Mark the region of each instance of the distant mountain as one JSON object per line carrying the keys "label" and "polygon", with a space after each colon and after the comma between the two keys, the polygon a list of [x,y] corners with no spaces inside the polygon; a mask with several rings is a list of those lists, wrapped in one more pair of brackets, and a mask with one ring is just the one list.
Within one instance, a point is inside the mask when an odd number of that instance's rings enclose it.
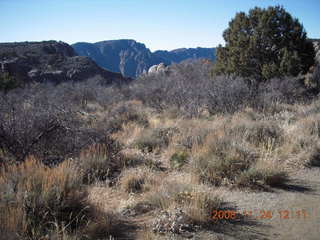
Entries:
{"label": "distant mountain", "polygon": [[98,77],[105,83],[130,81],[121,75],[122,74],[110,72],[100,67],[90,58],[82,56],[78,56],[71,46],[63,42],[51,41],[44,41],[42,42],[30,42],[8,43],[0,43],[0,73],[6,73],[25,82],[54,82],[56,83],[66,81],[81,81],[93,77]]}
{"label": "distant mountain", "polygon": [[125,76],[132,77],[136,77],[143,73],[148,71],[151,66],[163,63],[167,65],[180,62],[189,59],[193,59],[206,58],[211,60],[215,59],[215,48],[190,48],[188,49],[184,48],[171,51],[161,51],[151,52],[144,44],[131,40],[114,40],[110,41],[105,41],[94,43],[89,43],[81,42],[73,44],[72,46],[79,56],[86,56],[92,59],[100,66],[108,70],[121,73]]}
{"label": "distant mountain", "polygon": [[153,54],[159,58],[165,59],[165,60],[171,64],[172,63],[179,63],[185,60],[190,59],[199,59],[203,58],[208,59],[214,61],[215,59],[215,49],[213,48],[203,48],[197,47],[199,48],[183,48],[170,51],[160,50],[154,52]]}

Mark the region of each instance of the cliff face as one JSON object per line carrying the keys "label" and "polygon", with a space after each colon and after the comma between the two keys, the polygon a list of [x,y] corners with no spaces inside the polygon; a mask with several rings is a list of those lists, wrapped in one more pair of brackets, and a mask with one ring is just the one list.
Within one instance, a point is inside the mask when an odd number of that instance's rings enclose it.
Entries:
{"label": "cliff face", "polygon": [[10,43],[0,43],[0,72],[5,73],[9,73],[9,75],[15,77],[24,82],[53,82],[57,83],[65,81],[80,81],[85,80],[91,77],[99,76],[104,83],[121,82],[127,81],[130,79],[123,78],[121,74],[110,72],[100,67],[90,58],[77,55],[73,48],[66,43],[53,41],[47,41],[43,42],[32,42]]}
{"label": "cliff face", "polygon": [[105,41],[94,43],[78,43],[71,45],[77,53],[82,56],[86,56],[91,58],[100,66],[111,71],[122,73],[125,76],[136,77],[147,71],[152,66],[161,63],[168,65],[174,63],[178,63],[184,60],[192,58],[196,59],[199,58],[207,58],[214,61],[215,56],[214,49],[212,48],[179,49],[171,51],[157,51],[153,53],[143,44],[132,40],[114,40],[112,41]]}

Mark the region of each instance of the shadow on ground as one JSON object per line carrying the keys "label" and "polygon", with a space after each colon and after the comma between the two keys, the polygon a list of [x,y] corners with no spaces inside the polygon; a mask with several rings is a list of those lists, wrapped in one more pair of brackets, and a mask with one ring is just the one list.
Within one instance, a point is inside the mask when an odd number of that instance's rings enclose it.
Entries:
{"label": "shadow on ground", "polygon": [[286,183],[273,186],[273,188],[278,189],[279,189],[292,192],[297,192],[309,194],[315,194],[315,190],[312,187],[308,186],[306,182],[302,180],[291,180]]}

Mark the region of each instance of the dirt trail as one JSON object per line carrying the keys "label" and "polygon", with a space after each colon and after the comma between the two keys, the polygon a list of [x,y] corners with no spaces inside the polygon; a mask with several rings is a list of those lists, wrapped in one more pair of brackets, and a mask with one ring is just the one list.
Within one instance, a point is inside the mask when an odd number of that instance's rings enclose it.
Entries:
{"label": "dirt trail", "polygon": [[[298,240],[320,240],[320,168],[302,170],[291,176],[292,182],[282,189],[277,189],[273,192],[262,192],[258,193],[224,190],[222,192],[222,197],[236,206],[237,212],[252,211],[253,221],[244,220],[241,224],[234,223],[227,232],[222,232],[216,236],[216,239],[261,239]],[[260,210],[271,211],[273,214],[271,219],[255,219],[260,216]],[[281,219],[279,211],[281,211],[282,218]],[[288,213],[288,218],[285,217]]]}
{"label": "dirt trail", "polygon": [[[192,234],[190,239],[199,240],[205,239],[222,240],[320,240],[320,168],[314,168],[301,170],[291,176],[291,183],[280,189],[276,189],[272,192],[253,192],[240,190],[220,189],[221,196],[227,203],[227,209],[234,208],[238,213],[242,213],[246,210],[248,214],[252,210],[252,217],[244,217],[240,220],[231,223],[219,224],[211,229],[200,231]],[[130,197],[126,198],[110,188],[100,187],[92,188],[91,196],[91,200],[106,209],[111,209],[115,210],[121,208],[122,202],[130,203]],[[143,215],[127,218],[131,225],[135,225],[141,230],[144,224],[148,225],[151,219],[155,218],[155,213],[151,212]],[[260,215],[260,210],[272,211],[272,219],[257,219]],[[174,235],[176,236],[163,236],[158,239],[167,239],[178,240],[187,239],[183,236]],[[283,212],[288,210],[288,218],[285,218],[286,212]],[[282,217],[281,219],[279,211],[282,211]],[[132,238],[127,239],[136,239],[133,234]]]}

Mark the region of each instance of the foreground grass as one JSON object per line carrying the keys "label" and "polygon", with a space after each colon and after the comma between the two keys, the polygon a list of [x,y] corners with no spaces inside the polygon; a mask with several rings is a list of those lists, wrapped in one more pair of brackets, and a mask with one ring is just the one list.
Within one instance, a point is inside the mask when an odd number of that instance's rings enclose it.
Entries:
{"label": "foreground grass", "polygon": [[0,182],[1,186],[0,189],[1,194],[0,205],[0,233],[8,239],[41,239],[49,237],[52,239],[96,239],[118,234],[115,230],[120,224],[119,218],[112,213],[102,212],[98,207],[91,204],[87,201],[88,194],[85,186],[82,184],[86,173],[71,161],[66,161],[56,167],[51,169],[45,166],[36,159],[30,157],[23,163],[19,165],[6,165],[1,167]]}
{"label": "foreground grass", "polygon": [[[82,151],[78,158],[67,160],[53,168],[47,167],[31,156],[21,165],[1,165],[0,182],[0,233],[8,239],[40,239],[48,236],[54,239],[105,239],[122,236],[121,227],[123,223],[117,212],[120,208],[119,197],[123,199],[121,208],[134,210],[134,217],[150,214],[143,223],[149,227],[139,234],[137,238],[151,239],[157,235],[150,230],[150,224],[159,211],[172,212],[179,208],[191,225],[204,226],[212,222],[212,211],[221,207],[223,200],[219,198],[218,187],[234,188],[250,190],[265,190],[285,184],[289,181],[289,173],[297,169],[319,165],[320,148],[319,144],[320,132],[320,101],[316,100],[308,105],[292,105],[278,104],[262,111],[246,108],[233,114],[204,116],[196,118],[181,118],[166,112],[156,114],[138,102],[122,103],[127,107],[140,110],[134,113],[118,115],[125,120],[119,122],[107,145],[94,145]],[[102,208],[90,202],[87,190],[98,183],[103,183],[114,192],[108,196],[108,202],[114,202],[110,208]],[[97,116],[105,114],[104,110],[99,109]],[[107,199],[100,199],[101,204]],[[115,108],[121,108],[120,103]]]}

